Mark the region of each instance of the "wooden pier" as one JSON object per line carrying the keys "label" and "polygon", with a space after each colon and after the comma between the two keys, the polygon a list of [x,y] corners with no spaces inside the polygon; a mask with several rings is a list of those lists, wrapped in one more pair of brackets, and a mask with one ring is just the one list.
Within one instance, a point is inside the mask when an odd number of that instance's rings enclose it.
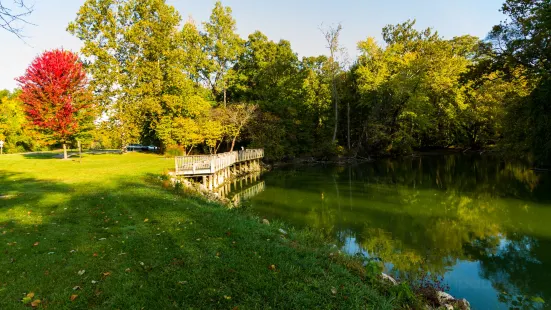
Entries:
{"label": "wooden pier", "polygon": [[229,152],[212,155],[203,155],[179,156],[175,158],[175,176],[194,177],[201,178],[203,184],[207,189],[212,190],[217,188],[236,175],[240,175],[246,173],[260,170],[260,161],[264,156],[264,149],[248,149],[244,150]]}

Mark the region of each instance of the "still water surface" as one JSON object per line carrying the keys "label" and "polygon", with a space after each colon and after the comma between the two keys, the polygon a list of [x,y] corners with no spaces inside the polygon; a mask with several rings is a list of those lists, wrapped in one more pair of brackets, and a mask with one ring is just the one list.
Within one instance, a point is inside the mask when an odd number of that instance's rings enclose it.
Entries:
{"label": "still water surface", "polygon": [[442,276],[452,295],[470,300],[473,309],[542,309],[551,307],[551,174],[543,172],[536,172],[521,164],[506,163],[491,157],[455,154],[427,156],[394,160],[383,160],[355,166],[339,167],[320,166],[283,168],[264,174],[260,179],[234,191],[243,193],[241,197],[254,212],[269,219],[281,219],[297,227],[313,227],[334,238],[337,245],[350,254],[362,253],[382,260],[388,272],[399,278],[410,277],[426,273]]}

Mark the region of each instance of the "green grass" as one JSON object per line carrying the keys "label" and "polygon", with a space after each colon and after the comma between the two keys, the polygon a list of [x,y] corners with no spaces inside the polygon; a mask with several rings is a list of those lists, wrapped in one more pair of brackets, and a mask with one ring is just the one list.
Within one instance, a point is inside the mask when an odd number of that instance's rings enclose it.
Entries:
{"label": "green grass", "polygon": [[86,155],[82,161],[52,159],[51,155],[0,155],[0,309],[29,309],[22,300],[31,291],[41,302],[40,307],[52,309],[181,309],[337,309],[394,308],[402,306],[398,290],[373,285],[366,277],[359,262],[330,252],[335,251],[308,232],[291,230],[284,238],[278,231],[282,224],[264,225],[255,217],[242,210],[232,210],[198,199],[181,197],[151,181],[165,169],[172,167],[173,161],[159,156],[134,153],[122,155]]}

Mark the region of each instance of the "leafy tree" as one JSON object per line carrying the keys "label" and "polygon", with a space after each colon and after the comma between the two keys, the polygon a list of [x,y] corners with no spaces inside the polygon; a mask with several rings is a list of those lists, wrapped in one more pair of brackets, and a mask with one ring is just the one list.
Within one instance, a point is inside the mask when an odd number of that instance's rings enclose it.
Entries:
{"label": "leafy tree", "polygon": [[174,135],[174,139],[179,145],[183,146],[186,153],[185,155],[190,154],[193,148],[205,140],[201,134],[201,128],[199,124],[194,119],[188,118],[184,118],[180,117],[173,120]]}
{"label": "leafy tree", "polygon": [[225,130],[227,134],[231,140],[231,144],[230,153],[234,149],[236,140],[240,135],[244,129],[249,123],[253,117],[257,109],[257,105],[237,104],[233,104],[221,109],[221,115],[219,116],[222,122],[225,126]]}
{"label": "leafy tree", "polygon": [[506,0],[501,11],[509,16],[507,20],[495,26],[489,36],[489,40],[493,44],[496,55],[491,68],[503,71],[508,79],[515,79],[519,73],[535,86],[529,95],[508,107],[508,127],[515,128],[504,137],[511,145],[527,145],[523,152],[529,151],[533,153],[540,164],[549,165],[551,161],[551,104],[548,97],[551,92],[551,47],[548,42],[551,35],[551,2],[547,0],[535,0],[531,1],[515,0]]}
{"label": "leafy tree", "polygon": [[[335,143],[337,137],[338,127],[338,115],[339,97],[337,83],[337,76],[341,69],[337,58],[340,52],[342,54],[342,47],[340,47],[339,39],[342,28],[341,24],[339,24],[335,27],[329,27],[326,29],[322,29],[322,32],[326,40],[329,51],[328,65],[331,78],[332,101],[333,101],[335,117],[334,122],[334,129],[333,133],[332,142]],[[347,135],[348,147],[350,150],[350,141],[349,134],[350,130],[349,125],[349,105],[347,111],[348,119],[347,117],[348,130]]]}
{"label": "leafy tree", "polygon": [[106,0],[98,1],[88,0],[81,8],[74,22],[69,25],[67,30],[85,42],[82,52],[87,58],[87,66],[92,77],[92,88],[100,97],[105,113],[117,122],[123,146],[129,141],[138,139],[162,141],[157,131],[162,125],[162,121],[167,116],[171,118],[183,116],[188,99],[200,93],[188,75],[190,64],[186,62],[183,46],[185,37],[178,29],[181,19],[174,7],[166,4],[163,0],[136,1],[132,0]]}
{"label": "leafy tree", "polygon": [[210,17],[209,22],[204,23],[205,32],[203,35],[203,41],[205,45],[205,50],[208,56],[209,63],[200,70],[204,80],[212,90],[215,97],[221,94],[223,98],[224,107],[227,103],[228,71],[237,60],[242,50],[243,41],[236,32],[236,23],[231,15],[232,11],[230,7],[224,7],[220,1],[217,1]]}
{"label": "leafy tree", "polygon": [[77,55],[69,51],[61,50],[46,51],[46,52],[34,59],[24,75],[17,79],[22,89],[20,98],[24,102],[27,116],[32,120],[33,124],[40,128],[63,144],[64,152],[64,158],[67,159],[66,144],[79,133],[85,123],[91,121],[92,98],[87,86],[86,73]]}
{"label": "leafy tree", "polygon": [[223,140],[225,133],[223,124],[218,120],[208,119],[203,123],[201,128],[202,136],[204,137],[206,146],[208,147],[210,154],[216,154]]}
{"label": "leafy tree", "polygon": [[403,24],[386,26],[383,31],[386,47],[381,47],[371,38],[358,44],[362,53],[353,71],[360,96],[359,106],[369,115],[365,120],[359,133],[361,139],[365,139],[371,150],[401,153],[411,152],[414,147],[447,147],[464,142],[460,115],[465,115],[464,111],[470,107],[466,99],[466,84],[461,83],[462,76],[467,73],[473,61],[473,55],[479,40],[472,37],[461,37],[450,40],[443,40],[431,29],[419,31],[414,28],[415,21],[409,21]]}
{"label": "leafy tree", "polygon": [[33,130],[31,125],[27,121],[25,115],[23,102],[19,99],[20,91],[9,92],[8,90],[2,90],[0,93],[0,140],[4,140],[4,152],[11,153],[23,151],[31,151],[46,144],[44,137],[37,132]]}

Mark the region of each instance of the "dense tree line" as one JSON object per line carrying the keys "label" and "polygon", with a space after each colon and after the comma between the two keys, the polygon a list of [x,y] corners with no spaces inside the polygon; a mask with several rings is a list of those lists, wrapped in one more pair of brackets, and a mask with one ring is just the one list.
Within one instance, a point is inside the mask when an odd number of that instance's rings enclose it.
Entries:
{"label": "dense tree line", "polygon": [[236,32],[236,22],[229,7],[216,3],[209,20],[199,25],[192,20],[184,22],[175,8],[162,0],[87,0],[67,30],[83,41],[82,59],[91,78],[89,86],[100,109],[92,141],[100,147],[118,147],[139,141],[161,145],[165,150],[176,147],[182,152],[214,152],[233,149],[237,144],[264,148],[272,159],[299,156],[332,157],[338,155],[361,156],[409,154],[415,149],[456,147],[476,149],[494,147],[507,153],[532,157],[540,164],[549,164],[551,155],[549,43],[551,5],[548,0],[523,1],[507,0],[502,9],[509,21],[495,26],[485,41],[469,35],[444,40],[434,29],[418,29],[412,20],[382,29],[383,43],[370,37],[358,43],[359,56],[348,64],[342,56],[338,37],[343,29],[339,26],[322,29],[328,48],[327,55],[298,58],[288,41],[273,42],[258,30],[243,40]]}

